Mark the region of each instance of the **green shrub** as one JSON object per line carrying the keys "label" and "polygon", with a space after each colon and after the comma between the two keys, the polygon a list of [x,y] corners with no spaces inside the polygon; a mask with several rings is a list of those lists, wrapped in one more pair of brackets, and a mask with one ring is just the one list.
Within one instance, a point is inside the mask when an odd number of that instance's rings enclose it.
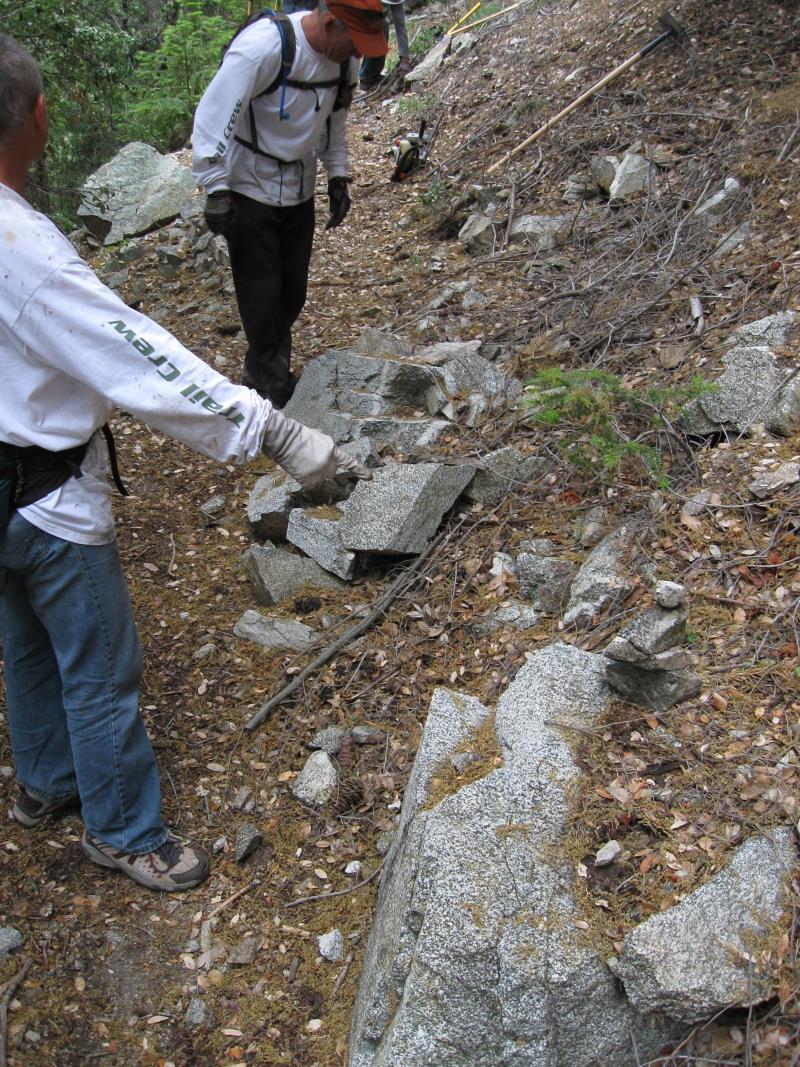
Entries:
{"label": "green shrub", "polygon": [[553,442],[567,462],[588,474],[643,479],[665,489],[669,483],[662,452],[656,444],[647,443],[669,427],[671,416],[689,400],[713,388],[696,376],[686,385],[670,388],[652,388],[639,393],[625,385],[618,376],[598,369],[569,370],[552,368],[539,372],[526,384],[523,405],[529,412],[530,422],[557,432]]}
{"label": "green shrub", "polygon": [[219,67],[223,49],[246,14],[246,5],[243,0],[239,14],[231,14],[232,4],[206,3],[202,0],[180,0],[176,22],[165,29],[160,47],[155,52],[140,52],[137,56],[137,69],[131,94],[131,102],[123,118],[129,138],[144,140],[162,150],[171,150],[181,145],[190,134],[195,108],[202,94]]}
{"label": "green shrub", "polygon": [[429,26],[420,28],[413,36],[413,38],[410,42],[410,49],[412,57],[420,58],[428,53],[437,43],[443,35],[444,28],[440,26]]}

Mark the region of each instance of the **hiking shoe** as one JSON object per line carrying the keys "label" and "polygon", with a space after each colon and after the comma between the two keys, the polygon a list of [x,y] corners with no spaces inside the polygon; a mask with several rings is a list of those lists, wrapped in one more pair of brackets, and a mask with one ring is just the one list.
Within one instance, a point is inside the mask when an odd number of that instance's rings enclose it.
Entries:
{"label": "hiking shoe", "polygon": [[186,890],[195,887],[205,880],[209,873],[209,861],[205,853],[190,846],[172,833],[159,848],[149,853],[137,855],[126,853],[91,837],[87,830],[82,836],[82,848],[91,861],[103,867],[117,869],[138,883],[148,888],[166,892]]}
{"label": "hiking shoe", "polygon": [[79,808],[80,802],[77,793],[65,798],[50,800],[39,800],[26,791],[24,787],[20,787],[19,793],[12,808],[12,816],[17,822],[26,827],[31,828],[35,827],[51,816],[64,812],[70,808]]}

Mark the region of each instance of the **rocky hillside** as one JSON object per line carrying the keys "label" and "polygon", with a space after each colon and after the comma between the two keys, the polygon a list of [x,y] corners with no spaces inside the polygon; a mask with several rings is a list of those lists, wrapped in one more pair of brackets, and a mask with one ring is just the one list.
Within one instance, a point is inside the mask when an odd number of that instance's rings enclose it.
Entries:
{"label": "rocky hillside", "polygon": [[[655,4],[579,0],[571,5],[527,3],[452,40],[449,54],[420,63],[404,93],[357,98],[352,111],[353,211],[343,227],[325,232],[322,194],[308,305],[295,333],[304,415],[353,440],[391,489],[367,503],[371,527],[343,486],[323,501],[298,499],[268,464],[222,469],[120,415],[114,427],[130,498],[117,504],[121,546],[145,649],[145,712],[161,765],[167,818],[214,853],[212,879],[186,898],[162,901],[85,863],[74,815],[30,834],[8,821],[1,844],[0,1039],[15,1067],[85,1064],[411,1067],[415,1064],[794,1065],[800,1040],[793,864],[798,787],[799,398],[796,324],[800,50],[796,5],[681,2],[672,12],[687,36],[669,40],[525,150],[503,158],[586,88],[661,32]],[[87,252],[108,283],[218,367],[235,376],[244,350],[223,248],[202,231],[195,206],[146,237]],[[397,183],[389,147],[427,121],[429,163]],[[412,37],[431,41],[464,12],[432,7],[414,11]],[[411,483],[432,509],[402,512],[390,544],[390,514]],[[4,738],[0,785],[8,809],[15,785]],[[572,961],[543,981],[536,959]],[[345,524],[335,561],[318,558]],[[447,970],[455,957],[468,960],[460,981]],[[406,915],[403,871],[416,894]],[[427,995],[436,1011],[412,1014]],[[245,730],[268,702],[266,722]]]}

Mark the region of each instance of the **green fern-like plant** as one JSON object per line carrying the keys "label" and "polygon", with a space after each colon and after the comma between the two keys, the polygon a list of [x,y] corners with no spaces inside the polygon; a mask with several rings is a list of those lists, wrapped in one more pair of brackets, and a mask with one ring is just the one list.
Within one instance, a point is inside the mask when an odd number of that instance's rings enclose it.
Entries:
{"label": "green fern-like plant", "polygon": [[638,477],[664,488],[670,484],[660,448],[643,440],[668,425],[671,415],[689,400],[712,388],[698,377],[678,387],[648,389],[641,393],[624,384],[618,376],[595,368],[567,370],[560,368],[548,368],[536,374],[526,385],[523,402],[533,424],[557,432],[555,443],[567,461],[585,473],[593,476]]}

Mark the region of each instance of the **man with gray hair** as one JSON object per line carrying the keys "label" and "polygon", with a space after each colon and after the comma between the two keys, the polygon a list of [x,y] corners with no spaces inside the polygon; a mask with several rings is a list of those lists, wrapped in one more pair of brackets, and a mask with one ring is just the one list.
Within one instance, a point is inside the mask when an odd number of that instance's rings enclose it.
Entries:
{"label": "man with gray hair", "polygon": [[19,47],[9,36],[0,34],[0,116],[0,143],[17,133],[23,128],[38,99],[43,93],[43,81],[40,68],[27,51]]}
{"label": "man with gray hair", "polygon": [[314,485],[343,469],[360,478],[371,475],[323,434],[285,417],[253,390],[233,384],[190,352],[162,327],[127,306],[100,282],[53,223],[33,209],[24,197],[27,172],[46,147],[48,124],[40,71],[33,57],[13,38],[0,33],[0,378],[0,635],[3,643],[8,727],[20,791],[11,813],[18,823],[31,828],[78,802],[86,829],[81,844],[90,859],[157,891],[185,890],[199,884],[209,872],[207,856],[163,826],[157,764],[139,709],[141,655],[129,598],[116,547],[105,451],[100,431],[116,406],[203,454],[223,462],[246,462],[264,453],[303,485]]}

